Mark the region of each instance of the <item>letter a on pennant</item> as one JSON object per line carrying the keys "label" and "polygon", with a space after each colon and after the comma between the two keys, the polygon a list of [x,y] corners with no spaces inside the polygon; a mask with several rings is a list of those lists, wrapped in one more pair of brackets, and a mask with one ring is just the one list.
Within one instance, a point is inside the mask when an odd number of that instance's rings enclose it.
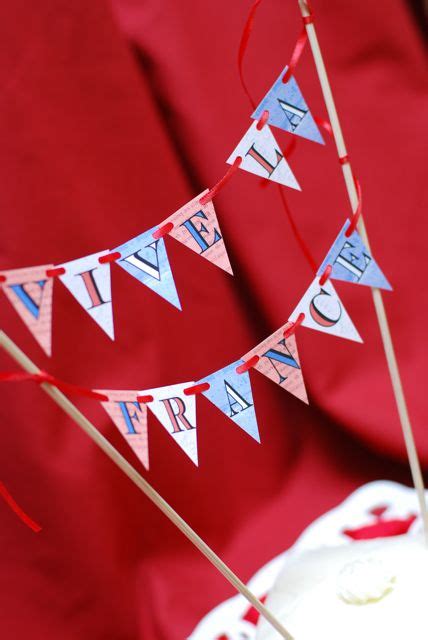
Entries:
{"label": "letter a on pennant", "polygon": [[110,252],[103,251],[59,265],[65,269],[66,273],[58,277],[81,305],[113,341],[114,333],[111,288],[110,269],[110,263],[99,264],[99,258]]}
{"label": "letter a on pennant", "polygon": [[363,342],[330,281],[320,286],[318,277],[316,277],[289,318],[291,322],[295,321],[300,313],[304,313],[305,317],[301,325],[340,337],[359,342]]}
{"label": "letter a on pennant", "polygon": [[259,120],[265,110],[269,112],[268,123],[289,132],[319,143],[324,144],[324,141],[304,99],[297,83],[293,76],[285,84],[282,80],[286,72],[288,67],[285,68],[275,83],[254,112],[252,118]]}
{"label": "letter a on pennant", "polygon": [[124,391],[114,390],[97,390],[97,392],[108,396],[109,401],[101,402],[101,404],[135,453],[146,469],[149,469],[148,439],[147,428],[147,408],[145,404],[139,403],[136,399],[138,392],[128,390]]}
{"label": "letter a on pennant", "polygon": [[189,382],[147,390],[140,391],[138,395],[151,395],[155,399],[147,405],[150,410],[158,419],[165,429],[181,448],[197,466],[198,460],[196,426],[196,400],[194,395],[186,396],[183,391],[186,388],[195,384],[194,382]]}
{"label": "letter a on pennant", "polygon": [[213,202],[209,201],[205,204],[200,204],[200,199],[209,192],[206,190],[189,202],[165,220],[162,224],[171,223],[175,226],[168,234],[200,255],[224,270],[233,275],[226,249],[220,229]]}
{"label": "letter a on pennant", "polygon": [[206,382],[210,384],[210,388],[202,394],[207,398],[242,429],[259,443],[260,439],[255,411],[250,378],[248,372],[241,374],[236,373],[236,368],[244,363],[241,359],[212,374],[199,381],[197,385]]}
{"label": "letter a on pennant", "polygon": [[52,309],[53,279],[46,276],[46,270],[52,268],[53,264],[42,266],[10,270],[0,272],[7,279],[2,285],[3,291],[19,315],[47,355],[51,356]]}
{"label": "letter a on pennant", "polygon": [[287,323],[244,356],[242,360],[247,361],[255,355],[260,358],[254,368],[278,384],[290,393],[306,403],[308,403],[307,395],[304,382],[297,349],[296,338],[292,335],[286,339],[283,332],[291,325]]}
{"label": "letter a on pennant", "polygon": [[154,239],[152,234],[158,227],[154,227],[113,250],[121,253],[121,258],[117,259],[117,264],[141,282],[150,288],[177,308],[181,310],[181,306],[176,289],[163,238],[158,239]]}
{"label": "letter a on pennant", "polygon": [[271,130],[267,124],[263,126],[261,130],[257,129],[257,122],[253,122],[251,126],[227,161],[228,164],[232,164],[238,156],[242,158],[240,168],[265,178],[295,189],[300,190],[300,187],[289,166],[280,150]]}
{"label": "letter a on pennant", "polygon": [[344,225],[329,251],[318,272],[318,275],[323,274],[328,264],[332,267],[331,278],[388,290],[392,288],[377,264],[357,231],[355,231],[348,237],[345,235],[350,223],[348,219]]}

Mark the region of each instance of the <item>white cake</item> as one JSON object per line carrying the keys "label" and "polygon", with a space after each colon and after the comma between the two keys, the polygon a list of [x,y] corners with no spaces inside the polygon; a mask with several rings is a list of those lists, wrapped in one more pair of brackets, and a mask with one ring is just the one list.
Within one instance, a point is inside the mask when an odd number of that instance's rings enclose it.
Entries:
{"label": "white cake", "polygon": [[[346,545],[304,552],[290,559],[276,581],[268,597],[266,605],[284,625],[296,640],[428,640],[428,551],[421,538],[408,535],[398,537],[356,542]],[[281,637],[264,619],[260,619],[255,640],[277,640]]]}

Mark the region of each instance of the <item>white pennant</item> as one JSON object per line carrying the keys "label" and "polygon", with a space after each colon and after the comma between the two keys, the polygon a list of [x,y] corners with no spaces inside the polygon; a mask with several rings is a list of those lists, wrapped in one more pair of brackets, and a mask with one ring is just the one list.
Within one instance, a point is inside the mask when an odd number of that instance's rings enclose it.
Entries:
{"label": "white pennant", "polygon": [[295,189],[300,190],[300,187],[283,155],[269,126],[266,124],[260,129],[257,128],[258,122],[254,121],[240,142],[226,162],[232,165],[238,156],[242,158],[240,168],[262,177]]}
{"label": "white pennant", "polygon": [[110,263],[99,264],[99,257],[106,255],[110,251],[103,251],[59,265],[65,269],[66,273],[59,276],[61,281],[81,305],[113,341],[114,335],[110,272]]}
{"label": "white pennant", "polygon": [[302,323],[303,326],[358,342],[363,342],[352,321],[339,298],[333,286],[329,280],[322,285],[319,284],[319,277],[316,277],[306,292],[289,318],[290,321],[294,322],[300,313],[304,313],[305,317]]}
{"label": "white pennant", "polygon": [[138,395],[145,396],[153,395],[153,401],[146,404],[150,410],[158,419],[165,429],[195,464],[198,465],[196,417],[196,402],[195,395],[185,396],[183,391],[186,387],[190,387],[196,383],[189,382],[152,389],[140,391]]}

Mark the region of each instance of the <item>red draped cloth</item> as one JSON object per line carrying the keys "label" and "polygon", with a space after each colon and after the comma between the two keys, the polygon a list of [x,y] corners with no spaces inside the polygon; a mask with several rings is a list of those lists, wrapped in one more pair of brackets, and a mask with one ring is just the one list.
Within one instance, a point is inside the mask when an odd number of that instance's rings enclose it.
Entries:
{"label": "red draped cloth", "polygon": [[[0,5],[0,153],[1,269],[63,262],[122,243],[158,223],[225,173],[226,159],[249,125],[249,105],[237,78],[237,47],[249,6],[248,2],[177,0],[15,1]],[[33,382],[1,387],[0,478],[17,500],[44,528],[38,536],[20,523],[4,502],[0,502],[0,533],[2,560],[0,604],[2,640],[184,640],[204,614],[234,592],[220,575]],[[149,427],[151,470],[146,474],[97,401],[76,400],[83,412],[244,580],[295,540],[304,527],[364,482],[385,477],[410,483],[401,432],[369,289],[338,282],[337,288],[365,343],[361,345],[300,328],[297,337],[311,403],[308,407],[256,372],[251,376],[262,440],[259,446],[204,399],[198,403],[200,468],[194,466],[151,415]],[[59,283],[55,283],[53,358],[47,359],[3,296],[1,325],[44,370],[68,381],[94,388],[150,388],[199,378],[235,360],[284,323],[313,276],[294,239],[274,186],[261,188],[259,179],[240,170],[214,201],[235,274],[233,278],[169,238],[167,246],[183,308],[181,313],[119,268],[111,269],[117,341],[112,342]],[[413,16],[404,1],[316,0],[316,24],[355,171],[364,189],[365,216],[375,256],[396,290],[385,298],[421,458],[428,465],[426,394],[426,261],[427,200],[424,126],[427,110],[423,45]],[[301,139],[290,161],[303,192],[286,192],[298,225],[319,264],[350,210],[333,142],[323,146]],[[267,0],[260,6],[245,64],[246,81],[258,101],[287,62],[301,26],[297,3]],[[327,117],[309,49],[300,61],[296,76],[314,114]],[[1,369],[13,369],[11,361],[1,353]],[[279,142],[285,146],[291,137],[275,130]]]}

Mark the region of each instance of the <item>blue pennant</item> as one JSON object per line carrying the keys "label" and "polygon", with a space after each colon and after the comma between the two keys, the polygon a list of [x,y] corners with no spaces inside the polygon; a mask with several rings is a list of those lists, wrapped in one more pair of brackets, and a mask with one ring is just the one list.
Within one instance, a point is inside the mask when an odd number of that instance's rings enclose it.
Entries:
{"label": "blue pennant", "polygon": [[243,364],[243,360],[239,360],[212,374],[199,381],[197,385],[207,381],[210,385],[210,389],[202,393],[226,415],[242,429],[260,443],[260,439],[255,411],[250,379],[248,372],[239,375],[235,370],[238,366]]}
{"label": "blue pennant", "polygon": [[153,290],[181,311],[181,307],[169,262],[163,238],[155,240],[151,234],[159,227],[156,226],[151,229],[121,245],[113,250],[118,252],[122,255],[117,261],[118,266],[119,265],[138,280]]}
{"label": "blue pennant", "polygon": [[272,87],[263,99],[253,114],[251,118],[258,120],[266,109],[269,113],[268,123],[289,132],[319,143],[324,145],[324,141],[307,105],[304,99],[297,83],[293,76],[284,84],[282,80],[287,70],[287,66],[283,71]]}
{"label": "blue pennant", "polygon": [[354,231],[348,238],[345,234],[351,221],[347,220],[333,244],[318,271],[318,275],[323,274],[328,264],[332,266],[331,278],[388,290],[392,290],[392,288],[372,256],[370,252],[363,242],[358,232]]}

